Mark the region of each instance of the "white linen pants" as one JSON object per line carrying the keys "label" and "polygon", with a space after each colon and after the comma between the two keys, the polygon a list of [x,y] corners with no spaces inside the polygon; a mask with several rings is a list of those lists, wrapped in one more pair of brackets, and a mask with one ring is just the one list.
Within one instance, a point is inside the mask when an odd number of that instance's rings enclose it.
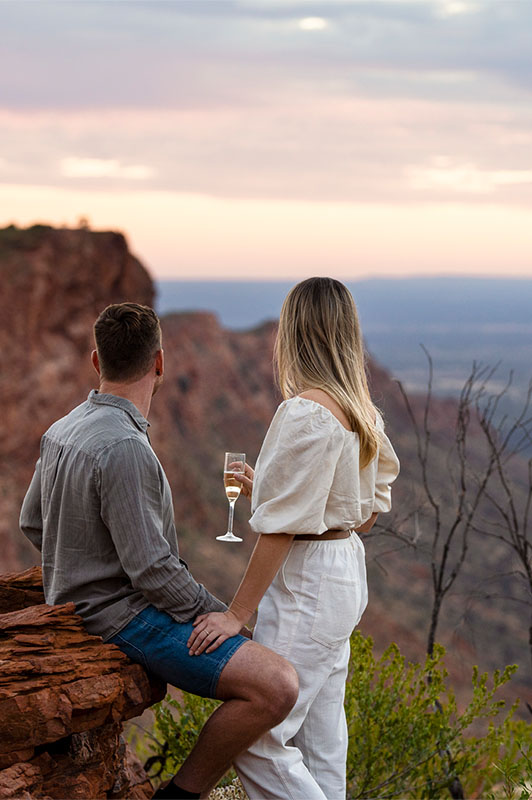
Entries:
{"label": "white linen pants", "polygon": [[234,765],[250,800],[344,800],[346,792],[347,727],[343,705],[350,650],[349,637],[362,615],[367,603],[367,587],[364,548],[359,537],[353,532],[348,539],[317,541],[294,541],[285,561],[260,603],[253,638],[283,656],[293,664],[298,673],[300,685],[298,700],[286,719],[263,736],[235,760]]}

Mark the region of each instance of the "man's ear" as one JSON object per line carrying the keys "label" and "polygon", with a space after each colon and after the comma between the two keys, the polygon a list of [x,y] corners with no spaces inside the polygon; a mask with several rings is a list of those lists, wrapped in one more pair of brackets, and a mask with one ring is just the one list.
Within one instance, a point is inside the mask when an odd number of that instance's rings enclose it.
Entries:
{"label": "man's ear", "polygon": [[155,359],[155,368],[157,376],[162,376],[164,373],[164,352],[162,348],[157,351]]}
{"label": "man's ear", "polygon": [[91,356],[91,360],[94,368],[100,377],[101,374],[99,360],[97,350],[93,350]]}

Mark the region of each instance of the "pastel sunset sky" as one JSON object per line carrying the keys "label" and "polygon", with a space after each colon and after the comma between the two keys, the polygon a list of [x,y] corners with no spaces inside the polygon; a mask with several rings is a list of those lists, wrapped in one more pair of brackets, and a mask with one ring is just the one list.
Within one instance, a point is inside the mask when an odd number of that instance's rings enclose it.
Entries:
{"label": "pastel sunset sky", "polygon": [[127,234],[131,247],[156,277],[238,279],[293,279],[324,273],[345,279],[424,274],[532,276],[532,2],[526,0],[169,0],[165,2],[4,0],[0,4],[0,225],[40,222],[72,226],[84,215],[94,229],[119,229]]}

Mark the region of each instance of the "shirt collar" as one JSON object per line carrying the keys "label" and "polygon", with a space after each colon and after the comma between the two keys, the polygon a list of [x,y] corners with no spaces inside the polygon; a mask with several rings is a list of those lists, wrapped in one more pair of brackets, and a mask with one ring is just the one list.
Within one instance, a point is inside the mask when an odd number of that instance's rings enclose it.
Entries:
{"label": "shirt collar", "polygon": [[138,428],[146,434],[150,424],[131,401],[113,394],[100,393],[98,390],[91,390],[88,396],[88,401],[95,404],[108,405],[116,407],[126,412]]}

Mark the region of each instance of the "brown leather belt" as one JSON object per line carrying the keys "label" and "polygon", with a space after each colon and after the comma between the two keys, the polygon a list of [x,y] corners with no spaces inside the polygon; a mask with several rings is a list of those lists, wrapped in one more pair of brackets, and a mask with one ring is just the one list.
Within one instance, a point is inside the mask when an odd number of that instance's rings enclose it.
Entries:
{"label": "brown leather belt", "polygon": [[307,541],[331,540],[340,539],[346,539],[350,537],[350,531],[342,530],[329,530],[320,535],[312,534],[298,534],[294,536],[294,540]]}

